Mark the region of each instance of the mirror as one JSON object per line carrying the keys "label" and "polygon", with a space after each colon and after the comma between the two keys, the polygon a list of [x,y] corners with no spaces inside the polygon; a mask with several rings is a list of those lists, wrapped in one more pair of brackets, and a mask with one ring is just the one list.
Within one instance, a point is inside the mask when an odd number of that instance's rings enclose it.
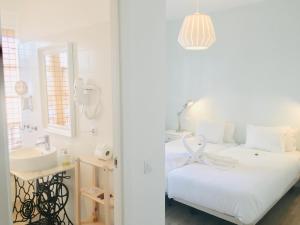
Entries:
{"label": "mirror", "polygon": [[72,100],[73,92],[74,73],[73,52],[73,44],[65,44],[67,45],[53,46],[39,49],[39,59],[41,83],[41,95],[43,119],[44,126],[48,132],[70,137],[75,136],[75,115],[74,104]]}

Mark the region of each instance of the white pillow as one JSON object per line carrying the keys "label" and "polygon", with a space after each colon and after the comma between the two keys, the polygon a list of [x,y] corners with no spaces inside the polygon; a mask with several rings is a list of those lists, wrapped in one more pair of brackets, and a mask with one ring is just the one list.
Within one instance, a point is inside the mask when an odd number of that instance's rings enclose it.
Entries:
{"label": "white pillow", "polygon": [[199,125],[196,132],[197,135],[201,135],[205,137],[207,142],[210,143],[219,144],[223,143],[224,133],[225,128],[225,124],[224,123],[220,123],[205,121],[204,121],[199,124]]}
{"label": "white pillow", "polygon": [[234,139],[235,127],[236,126],[232,123],[226,122],[228,123],[225,123],[224,137],[223,139],[224,143],[236,143]]}
{"label": "white pillow", "polygon": [[272,152],[282,153],[286,151],[286,145],[287,129],[283,127],[264,127],[251,125],[247,125],[247,132],[246,147],[259,149],[267,151]]}
{"label": "white pillow", "polygon": [[285,150],[288,152],[292,152],[297,150],[297,144],[296,139],[298,131],[298,129],[295,129],[289,128],[286,136]]}

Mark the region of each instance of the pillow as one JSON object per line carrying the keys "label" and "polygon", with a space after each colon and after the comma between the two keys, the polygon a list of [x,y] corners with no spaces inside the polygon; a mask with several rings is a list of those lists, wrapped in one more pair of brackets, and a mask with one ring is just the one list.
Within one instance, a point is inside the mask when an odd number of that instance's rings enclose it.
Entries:
{"label": "pillow", "polygon": [[236,126],[232,123],[226,122],[228,123],[225,123],[224,137],[223,140],[224,143],[236,143],[234,139],[235,127]]}
{"label": "pillow", "polygon": [[282,153],[286,151],[286,146],[287,128],[281,127],[260,127],[262,126],[247,125],[247,130],[246,147],[259,149],[267,151],[272,152]]}
{"label": "pillow", "polygon": [[292,152],[297,150],[297,140],[296,142],[297,137],[298,129],[294,129],[289,127],[276,127],[277,129],[281,129],[285,131],[286,132],[285,141],[285,151],[288,152]]}
{"label": "pillow", "polygon": [[224,133],[225,128],[225,124],[221,123],[212,122],[206,121],[204,121],[199,124],[199,125],[196,132],[197,135],[201,135],[205,137],[207,142],[210,143],[219,144],[223,143]]}
{"label": "pillow", "polygon": [[296,139],[298,131],[298,129],[296,129],[288,128],[287,134],[286,137],[285,150],[288,152],[292,152],[297,150],[297,144]]}

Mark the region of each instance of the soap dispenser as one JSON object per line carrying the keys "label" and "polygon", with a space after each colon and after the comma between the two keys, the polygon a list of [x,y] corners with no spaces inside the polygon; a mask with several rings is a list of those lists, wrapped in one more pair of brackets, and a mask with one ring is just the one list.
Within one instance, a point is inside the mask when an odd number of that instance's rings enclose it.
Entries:
{"label": "soap dispenser", "polygon": [[59,158],[60,165],[65,166],[69,166],[72,162],[72,157],[67,148],[64,148],[60,150],[60,160]]}

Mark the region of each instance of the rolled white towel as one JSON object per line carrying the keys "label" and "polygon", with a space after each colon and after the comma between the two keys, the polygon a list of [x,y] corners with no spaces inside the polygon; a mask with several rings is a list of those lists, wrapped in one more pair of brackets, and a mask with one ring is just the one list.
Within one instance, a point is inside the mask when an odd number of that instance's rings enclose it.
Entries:
{"label": "rolled white towel", "polygon": [[193,163],[197,163],[215,166],[217,167],[228,168],[232,168],[237,166],[239,162],[239,161],[229,157],[217,155],[215,154],[204,152],[206,144],[206,139],[204,136],[200,135],[199,137],[198,135],[199,141],[199,145],[195,146],[191,146],[186,139],[189,136],[185,136],[182,138],[182,142],[185,148],[191,156],[186,160],[185,166],[187,164]]}
{"label": "rolled white towel", "polygon": [[189,137],[189,135],[182,137],[182,142],[185,148],[190,154],[190,159],[187,161],[192,162],[198,162],[200,158],[201,158],[205,148],[206,144],[206,138],[204,136],[200,135],[197,137],[199,140],[198,146],[197,144],[196,147],[190,145],[187,140],[187,137]]}
{"label": "rolled white towel", "polygon": [[232,168],[237,166],[239,162],[239,161],[230,157],[220,156],[219,155],[206,153],[203,158],[202,158],[205,163],[210,165],[214,165],[219,167],[223,167]]}

